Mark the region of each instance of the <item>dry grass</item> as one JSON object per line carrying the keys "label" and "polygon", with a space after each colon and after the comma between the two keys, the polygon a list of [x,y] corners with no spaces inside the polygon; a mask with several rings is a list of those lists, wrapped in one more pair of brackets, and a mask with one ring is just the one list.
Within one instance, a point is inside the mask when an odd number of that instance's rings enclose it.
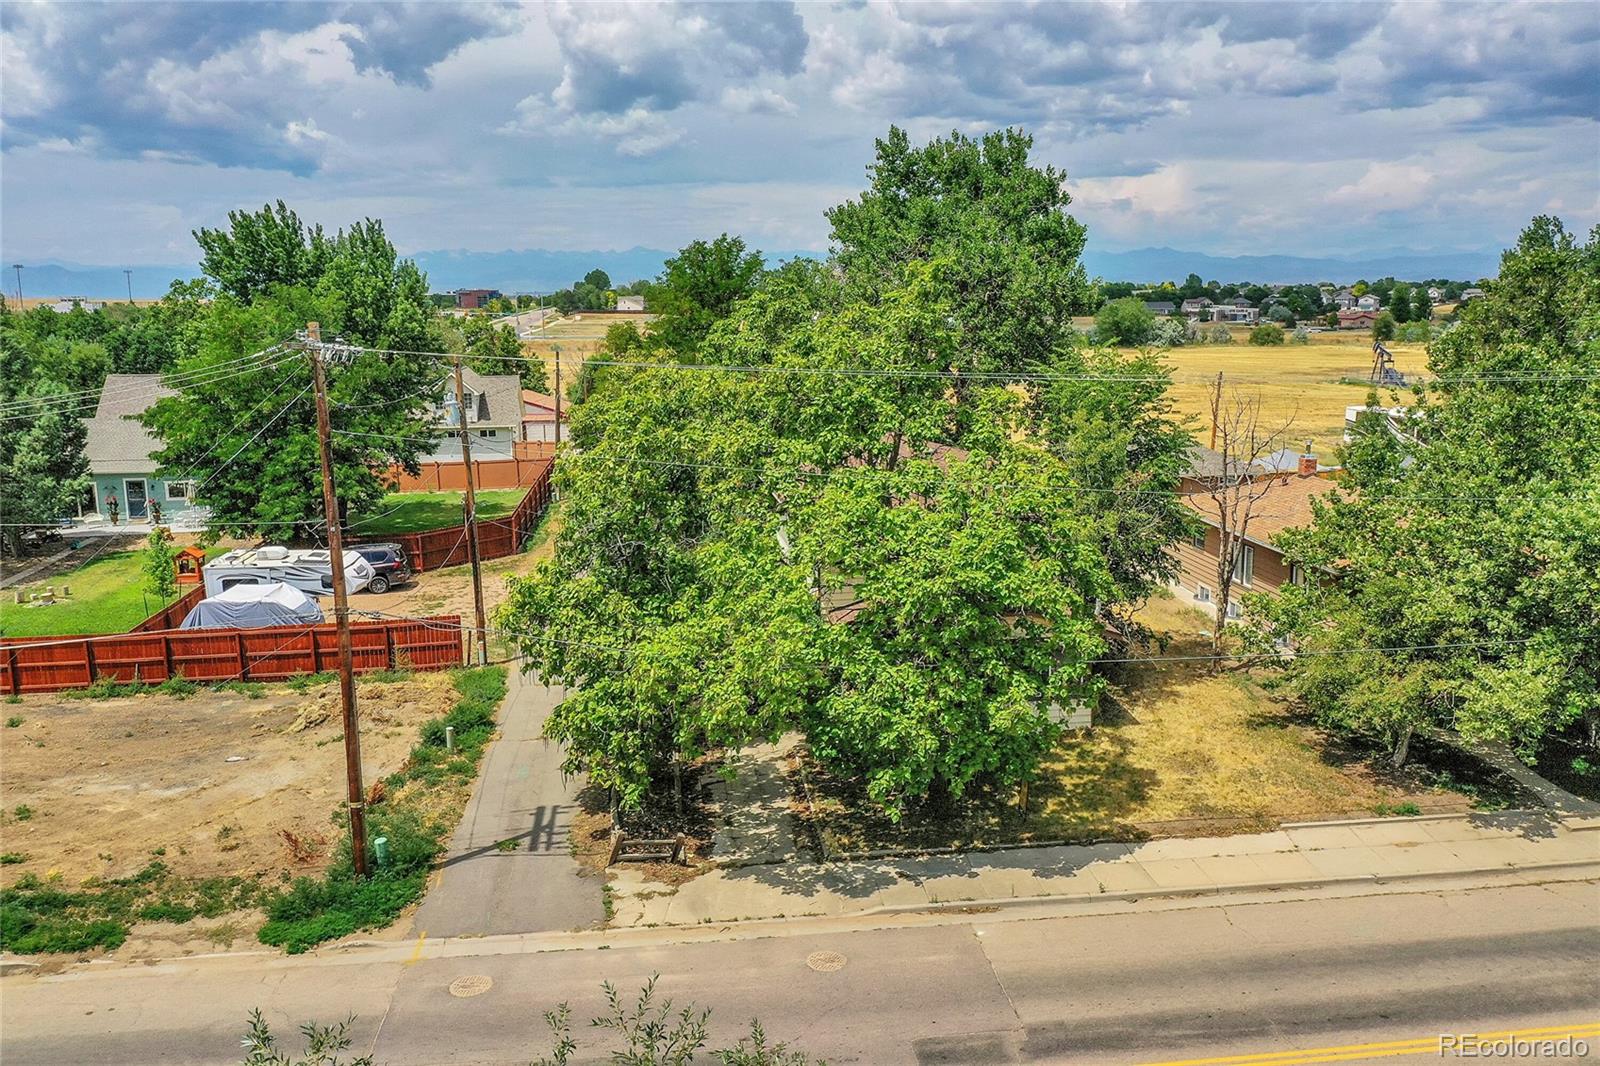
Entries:
{"label": "dry grass", "polygon": [[[1133,666],[1111,687],[1091,731],[1066,735],[1032,781],[1026,817],[1011,795],[976,796],[941,814],[915,811],[897,826],[873,810],[855,789],[808,765],[813,801],[807,821],[831,853],[890,846],[907,848],[1063,840],[1221,834],[1270,828],[1281,822],[1343,816],[1366,816],[1409,803],[1424,811],[1462,811],[1472,806],[1468,797],[1409,778],[1379,774],[1362,751],[1349,749],[1304,720],[1293,705],[1272,695],[1248,672],[1208,673],[1205,663],[1184,661]],[[1167,636],[1166,656],[1204,655],[1209,619],[1165,596],[1141,611],[1140,621]]]}
{"label": "dry grass", "polygon": [[[1180,414],[1194,417],[1200,443],[1207,443],[1210,384],[1218,372],[1247,393],[1259,394],[1267,424],[1294,419],[1289,442],[1293,447],[1310,438],[1318,454],[1330,456],[1343,437],[1345,407],[1365,401],[1368,389],[1365,383],[1372,364],[1371,338],[1365,331],[1313,334],[1305,345],[1255,346],[1244,342],[1244,330],[1236,330],[1236,343],[1229,345],[1196,345],[1166,351],[1164,360],[1172,367],[1174,382],[1170,393]],[[1424,344],[1389,343],[1399,370],[1409,375],[1423,371],[1427,362]],[[1345,378],[1358,380],[1358,384],[1340,384]]]}

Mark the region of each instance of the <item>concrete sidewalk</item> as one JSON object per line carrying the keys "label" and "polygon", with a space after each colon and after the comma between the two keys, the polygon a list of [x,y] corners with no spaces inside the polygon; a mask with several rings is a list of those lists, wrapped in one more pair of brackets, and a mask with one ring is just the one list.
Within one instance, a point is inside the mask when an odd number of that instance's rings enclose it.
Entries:
{"label": "concrete sidewalk", "polygon": [[[561,745],[543,738],[543,725],[565,693],[524,678],[513,666],[509,676],[509,692],[499,720],[500,733],[487,752],[477,785],[444,861],[415,918],[413,929],[430,937],[443,937],[576,929],[594,925],[603,918],[600,878],[585,877],[571,854],[570,829],[580,782],[563,776]],[[496,846],[505,840],[516,846],[502,850]]]}
{"label": "concrete sidewalk", "polygon": [[648,882],[637,869],[613,869],[615,926],[677,925],[784,917],[880,913],[967,902],[983,905],[1047,897],[1103,899],[1168,894],[1209,894],[1276,887],[1295,888],[1334,883],[1539,869],[1600,862],[1600,818],[1557,819],[1539,812],[1506,812],[1298,824],[1261,834],[1025,849],[828,864],[794,862],[715,869],[677,887]]}

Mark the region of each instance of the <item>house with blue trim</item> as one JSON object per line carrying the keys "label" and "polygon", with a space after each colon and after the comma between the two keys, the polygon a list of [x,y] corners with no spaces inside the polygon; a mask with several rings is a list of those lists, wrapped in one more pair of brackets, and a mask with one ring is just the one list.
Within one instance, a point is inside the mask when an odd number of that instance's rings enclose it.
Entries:
{"label": "house with blue trim", "polygon": [[161,381],[160,375],[110,374],[105,381],[94,416],[84,420],[87,430],[86,453],[92,479],[90,497],[84,501],[84,513],[94,512],[109,521],[111,500],[115,499],[119,521],[142,522],[151,517],[151,503],[158,503],[163,521],[173,521],[194,508],[192,499],[194,487],[192,481],[169,481],[155,476],[158,466],[152,455],[163,446],[137,419],[158,400],[176,394]]}

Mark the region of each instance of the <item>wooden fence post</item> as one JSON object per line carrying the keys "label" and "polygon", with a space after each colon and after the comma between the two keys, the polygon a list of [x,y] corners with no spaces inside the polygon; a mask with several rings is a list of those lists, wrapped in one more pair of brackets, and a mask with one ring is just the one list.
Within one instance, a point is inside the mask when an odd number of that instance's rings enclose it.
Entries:
{"label": "wooden fence post", "polygon": [[164,633],[161,635],[163,656],[167,679],[172,679],[175,675],[171,636]]}
{"label": "wooden fence post", "polygon": [[384,629],[387,661],[389,669],[398,669],[398,664],[396,659],[394,633],[392,623],[384,622]]}
{"label": "wooden fence post", "polygon": [[12,645],[7,650],[7,658],[11,681],[10,687],[12,695],[20,695],[21,689],[20,667],[17,656],[17,645]]}
{"label": "wooden fence post", "polygon": [[242,632],[236,632],[235,636],[238,662],[239,666],[238,679],[245,680],[248,676],[248,662],[246,656],[245,638]]}
{"label": "wooden fence post", "polygon": [[89,683],[92,684],[96,679],[96,667],[92,644],[89,640],[84,640],[83,647],[84,661]]}

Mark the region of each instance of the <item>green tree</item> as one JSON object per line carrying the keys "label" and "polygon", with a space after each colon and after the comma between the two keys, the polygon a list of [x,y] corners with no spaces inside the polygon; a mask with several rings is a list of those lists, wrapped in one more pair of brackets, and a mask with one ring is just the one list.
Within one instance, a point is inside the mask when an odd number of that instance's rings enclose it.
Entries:
{"label": "green tree", "polygon": [[737,301],[755,290],[765,267],[760,252],[748,251],[742,239],[724,234],[709,242],[696,240],[667,261],[654,293],[654,309],[659,316],[651,328],[652,340],[679,359],[691,358],[714,324],[728,315]]}
{"label": "green tree", "polygon": [[332,249],[320,226],[307,227],[281,199],[274,205],[266,205],[256,212],[230,211],[226,229],[199,228],[192,233],[202,250],[201,269],[223,292],[246,304],[277,286],[311,286],[320,278],[332,257]]}
{"label": "green tree", "polygon": [[611,280],[607,272],[602,269],[596,268],[587,273],[582,280],[583,283],[600,292],[604,292],[612,288]]}
{"label": "green tree", "polygon": [[[1312,525],[1282,538],[1288,557],[1323,579],[1287,588],[1271,609],[1274,623],[1310,652],[1289,664],[1289,681],[1315,712],[1331,723],[1387,742],[1400,762],[1417,728],[1454,728],[1471,739],[1505,742],[1531,761],[1547,737],[1585,723],[1587,745],[1600,743],[1600,657],[1595,656],[1600,595],[1600,230],[1578,245],[1556,219],[1540,217],[1502,258],[1499,278],[1429,350],[1429,368],[1438,381],[1421,394],[1407,435],[1391,434],[1378,413],[1363,416],[1344,455],[1345,490],[1319,511]],[[1369,647],[1397,649],[1379,654],[1354,652]]]}
{"label": "green tree", "polygon": [[[176,364],[177,395],[158,401],[142,418],[164,444],[156,454],[160,477],[195,480],[197,501],[211,509],[211,531],[238,536],[320,538],[323,509],[309,363],[301,354],[273,349],[309,321],[321,322],[324,337],[395,351],[338,361],[329,369],[329,394],[333,412],[335,476],[340,497],[354,516],[373,507],[388,490],[388,470],[394,465],[414,474],[437,432],[430,405],[445,372],[437,356],[413,353],[439,351],[441,344],[423,276],[410,261],[399,259],[378,222],[366,220],[328,241],[318,233],[304,240],[322,242],[327,263],[313,284],[276,284],[245,302],[224,291],[209,307],[196,354]],[[212,241],[215,247],[246,248],[249,243],[236,236]],[[267,348],[275,352],[265,359],[241,361]]]}
{"label": "green tree", "polygon": [[1389,341],[1394,339],[1397,327],[1394,315],[1386,310],[1379,313],[1373,322],[1372,333],[1374,340],[1381,341]]}
{"label": "green tree", "polygon": [[23,551],[28,533],[37,532],[65,517],[73,515],[90,482],[84,448],[86,437],[85,424],[71,413],[48,407],[42,414],[31,408],[0,420],[0,512],[6,516],[0,535],[6,554],[15,556]]}
{"label": "green tree", "polygon": [[466,364],[480,374],[493,375],[517,374],[523,388],[546,393],[549,388],[548,372],[543,360],[524,351],[520,340],[512,327],[497,324],[486,318],[474,316],[463,320],[460,327],[462,348]]}
{"label": "green tree", "polygon": [[1250,332],[1248,339],[1250,344],[1266,346],[1275,345],[1281,345],[1285,343],[1285,331],[1281,325],[1274,323],[1261,323],[1254,327]]}
{"label": "green tree", "polygon": [[1133,347],[1148,343],[1154,334],[1156,323],[1155,316],[1141,299],[1130,297],[1107,303],[1095,314],[1095,338],[1099,343]]}
{"label": "green tree", "polygon": [[1024,369],[1049,360],[1057,347],[1072,340],[1071,315],[1091,311],[1092,290],[1080,261],[1087,231],[1065,211],[1071,201],[1062,171],[1030,164],[1032,137],[1017,129],[999,130],[975,140],[957,132],[914,149],[905,130],[892,126],[887,136],[877,141],[875,159],[868,171],[869,187],[858,197],[828,211],[838,262],[849,283],[868,296],[899,286],[906,263],[944,257],[949,263],[944,292],[963,335],[957,358],[959,368],[988,372]]}
{"label": "green tree", "polygon": [[142,568],[145,578],[145,589],[164,604],[175,597],[178,589],[175,566],[176,555],[171,534],[165,527],[155,526],[150,533],[143,553]]}
{"label": "green tree", "polygon": [[1402,285],[1397,285],[1390,291],[1389,302],[1390,310],[1394,319],[1397,324],[1404,324],[1412,319],[1411,297],[1411,291],[1409,287]]}

